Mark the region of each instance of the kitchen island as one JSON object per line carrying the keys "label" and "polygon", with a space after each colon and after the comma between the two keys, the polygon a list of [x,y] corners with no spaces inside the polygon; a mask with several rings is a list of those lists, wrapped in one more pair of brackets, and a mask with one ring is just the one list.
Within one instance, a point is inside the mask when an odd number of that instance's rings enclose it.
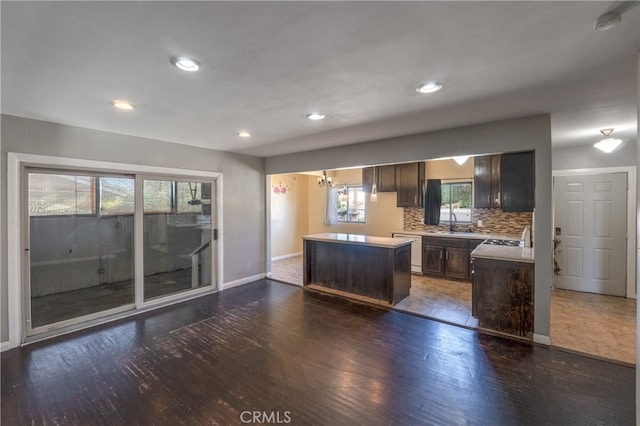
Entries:
{"label": "kitchen island", "polygon": [[410,270],[411,264],[411,239],[377,237],[352,234],[330,233],[308,235],[303,237],[303,283],[305,287],[375,303],[393,306],[409,295],[411,280]]}
{"label": "kitchen island", "polygon": [[534,314],[534,248],[493,244],[486,242],[477,247],[472,253],[473,276],[472,283],[472,315],[478,319],[479,327],[531,340],[533,336]]}

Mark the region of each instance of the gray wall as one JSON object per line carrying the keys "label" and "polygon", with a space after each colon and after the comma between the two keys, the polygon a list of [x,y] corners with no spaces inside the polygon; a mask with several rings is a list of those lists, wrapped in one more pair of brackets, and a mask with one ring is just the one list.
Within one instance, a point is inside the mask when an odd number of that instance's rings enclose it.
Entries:
{"label": "gray wall", "polygon": [[223,281],[228,282],[264,273],[266,254],[264,159],[192,147],[160,141],[10,116],[2,115],[1,120],[1,182],[0,214],[1,220],[1,251],[0,266],[2,273],[0,287],[0,341],[8,341],[7,278],[7,195],[7,152],[14,152],[165,167],[207,171],[223,173],[223,192],[224,272]]}
{"label": "gray wall", "polygon": [[564,170],[590,168],[599,168],[629,166],[636,166],[637,162],[636,160],[637,140],[625,141],[618,149],[611,153],[607,154],[595,148],[591,145],[562,148],[554,148],[552,151],[552,170]]}
{"label": "gray wall", "polygon": [[551,198],[552,189],[551,178],[551,132],[549,114],[530,117],[508,120],[441,131],[392,138],[351,145],[272,157],[266,159],[265,169],[267,174],[302,172],[312,170],[338,168],[432,159],[456,155],[496,153],[514,151],[535,150],[536,190],[535,232],[537,236],[535,243],[536,262],[535,267],[535,334],[549,337],[550,321],[550,291],[552,280],[552,221]]}

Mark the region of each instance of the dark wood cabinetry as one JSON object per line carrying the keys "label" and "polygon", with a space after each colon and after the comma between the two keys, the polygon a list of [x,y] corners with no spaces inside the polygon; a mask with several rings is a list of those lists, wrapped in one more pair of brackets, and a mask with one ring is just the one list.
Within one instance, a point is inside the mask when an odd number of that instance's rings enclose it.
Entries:
{"label": "dark wood cabinetry", "polygon": [[467,248],[447,247],[445,249],[445,275],[448,277],[462,279],[467,279],[470,261],[469,253]]}
{"label": "dark wood cabinetry", "polygon": [[396,182],[396,165],[387,165],[385,166],[377,166],[375,172],[378,192],[392,192],[396,191],[397,187]]}
{"label": "dark wood cabinetry", "polygon": [[374,179],[374,167],[366,167],[362,169],[362,181],[363,191],[367,193],[371,192]]}
{"label": "dark wood cabinetry", "polygon": [[501,204],[501,166],[500,155],[487,155],[474,158],[474,207],[479,208],[500,208]]}
{"label": "dark wood cabinetry", "polygon": [[422,257],[422,270],[423,274],[442,276],[444,275],[444,247],[436,245],[425,244],[423,240]]}
{"label": "dark wood cabinetry", "polygon": [[363,191],[369,193],[371,192],[374,181],[376,182],[376,188],[377,192],[392,192],[396,191],[396,165],[385,166],[367,167],[362,169],[362,181]]}
{"label": "dark wood cabinetry", "polygon": [[478,319],[481,327],[530,339],[533,335],[534,313],[534,264],[521,262],[480,258],[473,258],[474,268],[472,291],[472,315]]}
{"label": "dark wood cabinetry", "polygon": [[534,207],[535,189],[535,159],[533,150],[525,152],[502,154],[501,159],[500,171],[502,180],[502,210],[506,212],[532,212]]}
{"label": "dark wood cabinetry", "polygon": [[395,166],[396,179],[395,177],[397,196],[397,207],[423,207],[423,189],[425,177],[425,166],[424,162],[399,164]]}
{"label": "dark wood cabinetry", "polygon": [[423,263],[422,270],[423,274],[466,280],[471,278],[470,253],[483,240],[472,240],[461,238],[423,237]]}

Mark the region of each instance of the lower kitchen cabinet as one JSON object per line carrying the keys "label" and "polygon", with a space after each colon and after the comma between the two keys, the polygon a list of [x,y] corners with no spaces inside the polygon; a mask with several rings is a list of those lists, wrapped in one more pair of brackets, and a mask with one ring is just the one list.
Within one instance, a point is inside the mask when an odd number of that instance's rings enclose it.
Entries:
{"label": "lower kitchen cabinet", "polygon": [[423,237],[422,258],[422,270],[423,274],[442,276],[444,275],[444,264],[443,260],[444,256],[444,247],[441,246],[425,244]]}
{"label": "lower kitchen cabinet", "polygon": [[480,327],[532,340],[534,323],[534,263],[521,262],[481,258],[476,257],[473,259],[474,267],[472,290],[472,315],[478,319]]}
{"label": "lower kitchen cabinet", "polygon": [[468,274],[470,262],[469,253],[467,248],[447,247],[445,249],[445,276],[453,278],[464,279],[468,279]]}
{"label": "lower kitchen cabinet", "polygon": [[471,278],[470,269],[470,246],[476,247],[482,240],[471,240],[459,238],[423,237],[423,262],[422,271],[424,275],[442,276],[450,278],[466,280]]}

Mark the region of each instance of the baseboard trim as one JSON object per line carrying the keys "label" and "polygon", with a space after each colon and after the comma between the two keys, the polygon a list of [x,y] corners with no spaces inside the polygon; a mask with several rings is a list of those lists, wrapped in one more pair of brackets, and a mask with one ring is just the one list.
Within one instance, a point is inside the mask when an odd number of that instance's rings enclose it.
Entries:
{"label": "baseboard trim", "polygon": [[536,343],[542,344],[544,345],[551,346],[551,341],[550,336],[538,334],[533,333],[533,341]]}
{"label": "baseboard trim", "polygon": [[229,282],[223,284],[222,286],[222,290],[225,290],[236,287],[256,281],[262,279],[264,279],[266,275],[265,273],[260,273],[262,274],[258,274]]}
{"label": "baseboard trim", "polygon": [[0,343],[0,352],[3,352],[8,350],[11,349],[11,346],[9,341],[5,341]]}
{"label": "baseboard trim", "polygon": [[300,252],[296,252],[298,253],[293,253],[279,256],[275,257],[272,257],[271,260],[272,262],[282,260],[289,258],[300,256],[304,253]]}

